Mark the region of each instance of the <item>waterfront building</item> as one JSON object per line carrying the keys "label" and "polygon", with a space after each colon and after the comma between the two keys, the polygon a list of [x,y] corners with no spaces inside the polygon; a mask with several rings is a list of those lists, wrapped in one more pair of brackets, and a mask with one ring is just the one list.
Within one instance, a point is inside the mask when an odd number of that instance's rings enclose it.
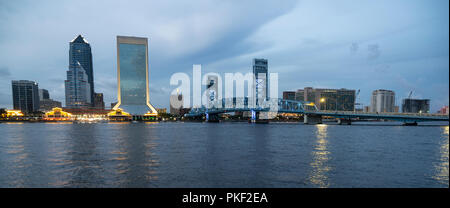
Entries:
{"label": "waterfront building", "polygon": [[430,100],[428,99],[417,99],[407,98],[402,100],[402,112],[405,113],[429,113],[430,111]]}
{"label": "waterfront building", "polygon": [[379,112],[377,113],[386,112],[394,112],[395,110],[395,92],[394,92],[390,90],[379,89],[372,92],[371,102],[371,106],[370,108],[371,112]]}
{"label": "waterfront building", "polygon": [[364,106],[363,111],[364,112],[370,112],[370,106]]}
{"label": "waterfront building", "polygon": [[39,94],[38,83],[34,82],[35,81],[21,80],[13,80],[12,82],[12,86],[13,106],[14,110],[20,110],[24,113],[31,113],[39,110]]}
{"label": "waterfront building", "polygon": [[305,87],[303,91],[299,91],[299,95],[295,98],[298,100],[301,100],[301,94],[305,95],[303,101],[312,102],[316,105],[318,109],[323,110],[327,110],[350,111],[354,111],[355,106],[356,92],[355,90],[347,89],[343,88],[339,89],[332,89]]}
{"label": "waterfront building", "polygon": [[94,93],[94,108],[97,109],[104,109],[105,107],[105,105],[103,97],[103,93]]}
{"label": "waterfront building", "polygon": [[65,89],[66,107],[71,108],[87,108],[91,106],[91,87],[88,81],[88,77],[84,69],[80,63],[76,62],[69,65],[69,69],[67,72],[67,78],[65,81]]}
{"label": "waterfront building", "polygon": [[442,114],[447,114],[448,116],[449,112],[449,106],[445,106],[441,108],[437,113]]}
{"label": "waterfront building", "polygon": [[268,87],[268,60],[266,59],[259,59],[255,58],[254,60],[253,58],[253,74],[255,78],[253,84],[254,88],[253,92],[255,93],[254,95],[254,99],[256,99],[256,103],[257,105],[264,100],[268,100],[268,95],[267,91]]}
{"label": "waterfront building", "polygon": [[44,89],[39,89],[39,100],[49,99],[50,98],[48,90]]}
{"label": "waterfront building", "polygon": [[[70,43],[69,56],[69,65],[75,65],[79,63],[85,71],[90,88],[90,100],[93,101],[94,99],[94,88],[93,65],[91,47],[89,43],[87,41],[82,35],[79,35],[73,39]],[[89,103],[90,106],[93,106],[93,103]]]}
{"label": "waterfront building", "polygon": [[286,100],[295,100],[296,92],[292,91],[283,91],[283,99]]}
{"label": "waterfront building", "polygon": [[304,93],[305,95],[304,90],[305,89],[299,89],[295,92],[295,96],[294,100],[299,101],[303,101],[305,100],[304,96],[305,98]]}
{"label": "waterfront building", "polygon": [[159,115],[160,114],[166,114],[167,113],[167,109],[165,108],[156,108],[156,109]]}
{"label": "waterfront building", "polygon": [[61,108],[62,106],[61,102],[50,99],[42,99],[44,100],[40,100],[40,106],[39,111],[49,111],[56,107]]}
{"label": "waterfront building", "polygon": [[117,36],[117,61],[118,83],[118,102],[116,106],[114,106],[113,110],[121,109],[125,112],[131,115],[142,116],[156,116],[158,111],[150,104],[148,74],[149,76],[148,65],[148,38],[137,37]]}

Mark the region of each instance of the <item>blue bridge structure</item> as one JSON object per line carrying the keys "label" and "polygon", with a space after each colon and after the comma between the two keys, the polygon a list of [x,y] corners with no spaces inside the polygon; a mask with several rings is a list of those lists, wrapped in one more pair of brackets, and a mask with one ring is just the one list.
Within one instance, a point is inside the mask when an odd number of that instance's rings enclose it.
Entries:
{"label": "blue bridge structure", "polygon": [[299,114],[303,115],[305,125],[306,124],[317,124],[322,123],[322,118],[325,117],[337,118],[338,124],[351,124],[352,120],[367,119],[371,119],[399,121],[404,122],[405,125],[417,125],[417,122],[442,121],[449,121],[449,116],[440,114],[416,113],[380,113],[353,111],[327,111],[319,110],[314,103],[310,102],[279,99],[269,99],[264,101],[259,105],[249,105],[249,101],[248,98],[225,98],[218,101],[211,101],[200,107],[194,107],[188,113],[183,116],[188,117],[193,117],[204,118],[206,121],[215,122],[219,121],[219,115],[224,113],[243,112],[251,112],[251,121],[268,120],[261,117],[262,112],[273,113],[284,113]]}

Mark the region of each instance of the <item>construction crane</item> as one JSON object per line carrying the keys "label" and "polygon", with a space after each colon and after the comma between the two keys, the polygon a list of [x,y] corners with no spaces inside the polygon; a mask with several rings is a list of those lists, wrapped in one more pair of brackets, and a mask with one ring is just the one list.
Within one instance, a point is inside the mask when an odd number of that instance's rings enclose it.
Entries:
{"label": "construction crane", "polygon": [[408,96],[408,99],[410,99],[414,90],[411,90]]}

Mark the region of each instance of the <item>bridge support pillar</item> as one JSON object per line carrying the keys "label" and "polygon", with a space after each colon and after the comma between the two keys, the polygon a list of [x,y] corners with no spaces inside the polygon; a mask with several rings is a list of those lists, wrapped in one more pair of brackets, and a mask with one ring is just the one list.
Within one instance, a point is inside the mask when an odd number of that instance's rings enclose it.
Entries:
{"label": "bridge support pillar", "polygon": [[267,112],[254,112],[254,115],[252,115],[251,122],[252,123],[266,124],[270,122],[269,121],[268,117]]}
{"label": "bridge support pillar", "polygon": [[305,113],[304,118],[304,124],[322,124],[322,116],[318,115],[306,115]]}
{"label": "bridge support pillar", "polygon": [[337,123],[340,125],[345,125],[343,124],[350,125],[351,125],[351,119],[346,119],[340,118],[342,119],[338,119]]}
{"label": "bridge support pillar", "polygon": [[219,115],[217,114],[206,114],[206,121],[209,122],[215,123],[219,122]]}

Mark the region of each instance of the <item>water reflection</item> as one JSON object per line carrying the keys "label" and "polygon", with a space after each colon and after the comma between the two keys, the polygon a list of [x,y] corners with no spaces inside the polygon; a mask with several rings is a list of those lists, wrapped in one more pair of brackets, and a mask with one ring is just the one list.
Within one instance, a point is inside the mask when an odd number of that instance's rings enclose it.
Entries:
{"label": "water reflection", "polygon": [[97,125],[81,124],[72,124],[67,130],[68,137],[67,144],[65,148],[67,154],[65,159],[63,159],[62,165],[68,167],[67,171],[69,172],[68,179],[62,181],[66,182],[58,182],[59,185],[67,185],[71,187],[91,187],[93,183],[96,186],[101,186],[104,184],[103,175],[104,170],[103,165],[103,161],[104,161],[102,152],[98,148],[99,143],[97,139]]}
{"label": "water reflection", "polygon": [[440,143],[440,156],[439,161],[438,163],[434,165],[436,170],[436,174],[433,178],[439,182],[440,183],[444,184],[449,185],[449,126],[444,126],[446,127],[442,127],[442,135],[443,139]]}
{"label": "water reflection", "polygon": [[328,138],[327,129],[327,125],[321,124],[316,126],[316,143],[313,150],[312,154],[313,160],[310,164],[312,170],[310,174],[309,180],[312,184],[321,188],[326,188],[330,186],[328,175],[328,173],[331,169],[328,163],[330,159],[330,153],[328,150],[328,143],[327,136]]}
{"label": "water reflection", "polygon": [[155,181],[158,179],[156,170],[159,165],[159,161],[155,153],[155,150],[157,146],[156,140],[158,139],[154,129],[153,124],[140,123],[138,124],[131,124],[118,126],[118,133],[115,139],[115,149],[111,152],[115,157],[112,159],[117,163],[115,168],[116,172],[117,182],[114,186],[127,187],[144,187],[155,186]]}

